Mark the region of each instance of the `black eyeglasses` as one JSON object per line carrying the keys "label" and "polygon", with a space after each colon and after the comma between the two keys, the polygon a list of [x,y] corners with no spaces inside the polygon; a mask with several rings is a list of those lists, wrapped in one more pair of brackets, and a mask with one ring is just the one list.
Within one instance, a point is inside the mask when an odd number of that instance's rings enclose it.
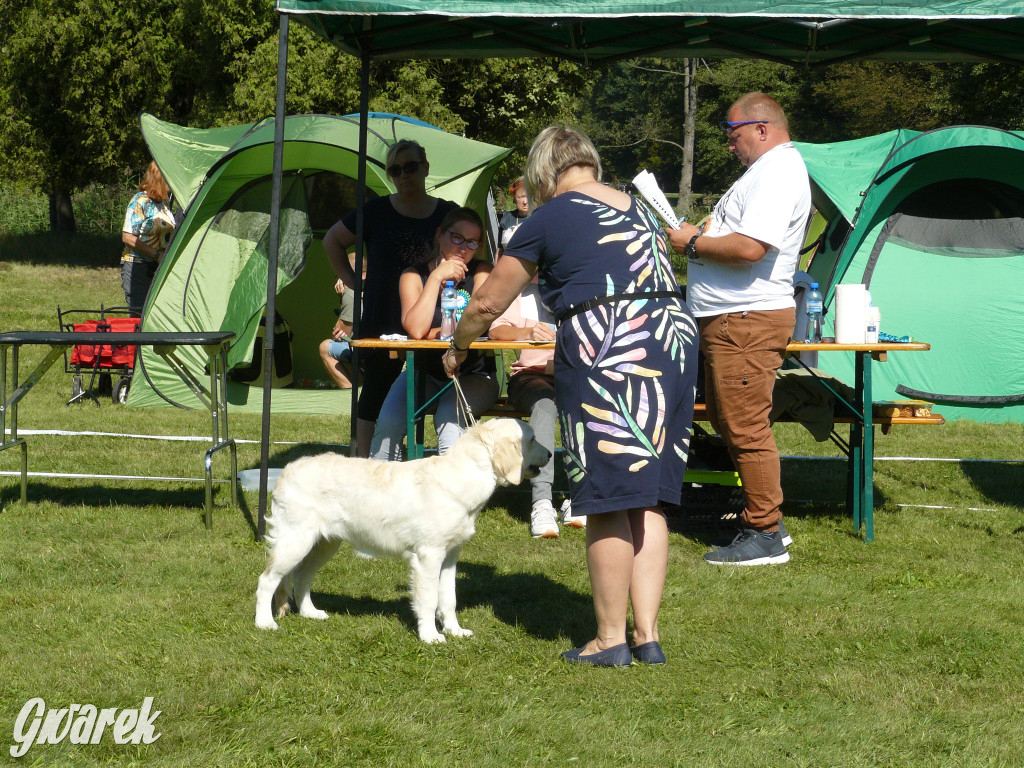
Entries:
{"label": "black eyeglasses", "polygon": [[476,240],[467,239],[460,235],[454,232],[448,232],[451,241],[454,246],[458,247],[465,245],[469,250],[474,251],[479,247],[480,243]]}
{"label": "black eyeglasses", "polygon": [[389,176],[393,178],[398,178],[403,174],[413,174],[418,170],[423,161],[409,161],[403,164],[393,164],[387,167],[386,171]]}
{"label": "black eyeglasses", "polygon": [[734,131],[738,128],[746,125],[755,124],[769,124],[770,120],[749,120],[745,121],[737,121],[733,122],[727,121],[721,121],[719,124],[720,128],[723,130],[727,137],[731,137]]}

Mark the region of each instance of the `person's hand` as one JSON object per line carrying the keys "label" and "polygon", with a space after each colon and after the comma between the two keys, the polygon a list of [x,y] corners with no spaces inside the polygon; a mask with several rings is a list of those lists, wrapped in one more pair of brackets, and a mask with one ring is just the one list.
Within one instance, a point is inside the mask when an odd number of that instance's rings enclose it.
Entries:
{"label": "person's hand", "polygon": [[440,262],[440,264],[434,269],[433,274],[437,276],[442,284],[448,280],[458,283],[464,279],[468,270],[467,265],[460,259],[447,259]]}
{"label": "person's hand", "polygon": [[334,341],[340,341],[345,337],[349,336],[351,330],[347,323],[345,323],[339,318],[334,327],[331,336]]}
{"label": "person's hand", "polygon": [[338,278],[336,281],[334,288],[335,292],[340,296],[344,293],[346,289],[346,285],[342,279]]}
{"label": "person's hand", "polygon": [[547,323],[539,322],[531,328],[530,340],[540,342],[550,342],[555,340],[555,332]]}
{"label": "person's hand", "polygon": [[442,359],[445,371],[449,378],[454,378],[458,373],[460,365],[465,359],[467,355],[467,351],[458,352],[453,349],[449,348],[444,354]]}
{"label": "person's hand", "polygon": [[694,236],[700,234],[700,230],[692,224],[687,222],[681,222],[678,229],[665,228],[665,233],[676,254],[684,254],[685,247]]}

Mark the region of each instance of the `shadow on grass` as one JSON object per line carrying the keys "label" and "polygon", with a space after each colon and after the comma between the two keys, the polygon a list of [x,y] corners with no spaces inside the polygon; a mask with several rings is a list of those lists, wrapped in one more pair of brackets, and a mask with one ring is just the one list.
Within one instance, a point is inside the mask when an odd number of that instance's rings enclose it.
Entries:
{"label": "shadow on grass", "polygon": [[[510,626],[519,628],[537,639],[556,639],[567,635],[580,642],[588,640],[593,632],[593,605],[589,595],[582,595],[538,573],[499,573],[489,564],[465,562],[458,565],[457,585],[458,611],[473,607],[489,607],[496,618]],[[351,597],[345,595],[312,591],[314,605],[328,613],[360,616],[395,614],[415,633],[417,629],[409,598],[383,600],[365,596]]]}
{"label": "shadow on grass", "polygon": [[1024,473],[1020,463],[987,463],[966,461],[961,464],[961,469],[965,477],[992,502],[1009,506],[1024,507]]}
{"label": "shadow on grass", "polygon": [[[114,506],[147,507],[176,507],[193,508],[201,524],[205,506],[205,493],[203,484],[197,483],[194,489],[133,489],[113,487],[109,485],[92,484],[75,486],[56,485],[43,482],[33,481],[30,477],[27,490],[28,503],[47,503],[68,507],[110,507]],[[0,489],[0,510],[11,503],[20,501],[20,480],[14,477],[14,485]]]}
{"label": "shadow on grass", "polygon": [[[303,443],[277,450],[268,457],[268,469],[282,468],[291,462],[300,458],[331,452],[347,455],[348,446],[335,446],[331,447],[323,444]],[[246,495],[239,489],[239,508],[255,540],[258,535],[258,501],[256,507],[250,507],[247,501]],[[260,464],[257,462],[248,467],[239,465],[239,472],[249,469],[259,469]],[[270,494],[268,494],[268,511],[269,515]]]}
{"label": "shadow on grass", "polygon": [[119,236],[102,236],[90,234],[60,235],[48,233],[0,236],[0,260],[29,265],[92,267],[115,267],[119,262],[122,246]]}

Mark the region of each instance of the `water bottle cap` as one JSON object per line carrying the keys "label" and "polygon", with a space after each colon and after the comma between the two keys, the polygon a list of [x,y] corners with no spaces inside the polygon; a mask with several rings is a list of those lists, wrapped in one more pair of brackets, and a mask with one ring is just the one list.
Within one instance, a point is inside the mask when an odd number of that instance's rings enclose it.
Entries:
{"label": "water bottle cap", "polygon": [[448,287],[453,287],[454,285],[454,281],[452,280],[447,280],[445,284],[447,288]]}
{"label": "water bottle cap", "polygon": [[816,282],[812,282],[811,285],[811,289],[813,290],[817,290],[819,286],[820,285]]}

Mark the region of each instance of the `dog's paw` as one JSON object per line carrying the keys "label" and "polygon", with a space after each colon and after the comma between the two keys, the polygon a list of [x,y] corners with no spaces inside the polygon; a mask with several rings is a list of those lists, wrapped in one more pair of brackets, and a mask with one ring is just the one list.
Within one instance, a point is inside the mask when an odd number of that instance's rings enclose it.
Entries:
{"label": "dog's paw", "polygon": [[422,631],[418,634],[421,641],[429,644],[445,643],[446,639],[443,634],[439,633],[435,629],[432,633],[430,632]]}
{"label": "dog's paw", "polygon": [[308,608],[299,612],[302,617],[320,620],[325,620],[329,618],[329,615],[326,611],[314,608]]}
{"label": "dog's paw", "polygon": [[474,635],[473,631],[468,629],[457,626],[453,628],[446,628],[444,631],[454,637],[470,637]]}
{"label": "dog's paw", "polygon": [[278,630],[278,624],[272,619],[260,619],[258,616],[255,621],[255,627],[266,630]]}

